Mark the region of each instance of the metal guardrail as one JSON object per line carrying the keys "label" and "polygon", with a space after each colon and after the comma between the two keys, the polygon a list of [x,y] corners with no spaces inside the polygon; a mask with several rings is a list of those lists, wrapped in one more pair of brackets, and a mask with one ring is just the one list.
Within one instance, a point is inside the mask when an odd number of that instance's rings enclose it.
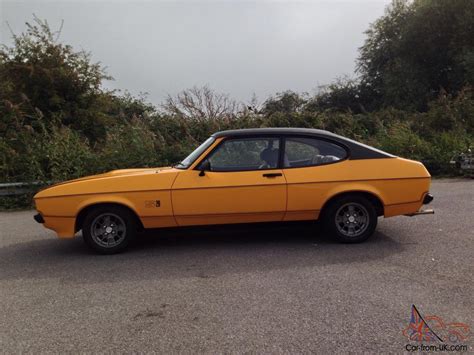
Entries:
{"label": "metal guardrail", "polygon": [[45,183],[39,182],[16,182],[12,183],[0,183],[0,197],[9,196],[16,196],[25,194],[33,192],[34,188],[40,186],[45,185]]}

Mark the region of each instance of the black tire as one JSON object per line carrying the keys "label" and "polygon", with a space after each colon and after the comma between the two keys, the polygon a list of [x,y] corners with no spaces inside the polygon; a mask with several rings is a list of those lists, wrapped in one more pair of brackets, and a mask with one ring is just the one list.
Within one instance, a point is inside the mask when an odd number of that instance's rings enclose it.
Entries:
{"label": "black tire", "polygon": [[[90,211],[85,218],[82,227],[82,233],[84,241],[90,248],[102,254],[113,254],[118,253],[126,249],[131,242],[136,238],[137,230],[136,218],[131,211],[124,207],[116,206],[98,206]],[[107,215],[109,218],[107,221]]]}
{"label": "black tire", "polygon": [[[330,202],[323,212],[323,216],[322,221],[324,229],[327,233],[338,241],[344,243],[359,243],[364,241],[374,234],[377,224],[377,214],[375,206],[364,196],[355,194],[342,196]],[[353,234],[350,236],[351,230]]]}

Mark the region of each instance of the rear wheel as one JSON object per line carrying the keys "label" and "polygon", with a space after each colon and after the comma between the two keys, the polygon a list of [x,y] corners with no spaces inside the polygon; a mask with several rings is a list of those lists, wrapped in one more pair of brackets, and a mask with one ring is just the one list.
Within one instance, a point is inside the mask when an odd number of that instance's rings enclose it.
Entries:
{"label": "rear wheel", "polygon": [[377,225],[377,214],[375,206],[369,200],[362,196],[356,195],[346,195],[331,201],[325,210],[323,216],[323,222],[326,231],[338,241],[346,243],[355,243],[362,242],[369,238],[374,232]]}
{"label": "rear wheel", "polygon": [[83,239],[88,246],[97,251],[103,254],[113,254],[124,250],[135,237],[137,228],[135,219],[132,213],[125,208],[118,206],[99,206],[89,212],[84,221],[82,228]]}

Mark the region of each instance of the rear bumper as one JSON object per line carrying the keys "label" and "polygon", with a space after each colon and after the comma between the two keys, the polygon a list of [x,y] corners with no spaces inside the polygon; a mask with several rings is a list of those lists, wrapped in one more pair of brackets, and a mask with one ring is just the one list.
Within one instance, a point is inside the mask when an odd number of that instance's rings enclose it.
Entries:
{"label": "rear bumper", "polygon": [[[421,215],[434,214],[434,210],[432,209],[419,209],[418,211],[411,213],[405,214],[405,216],[414,216]],[[434,198],[430,193],[426,193],[424,197],[423,198],[423,205],[429,204]]]}
{"label": "rear bumper", "polygon": [[43,216],[39,213],[37,214],[33,216],[35,217],[33,217],[36,222],[39,223],[44,224],[45,221],[44,220]]}
{"label": "rear bumper", "polygon": [[429,204],[434,198],[430,193],[426,193],[423,199],[423,204]]}

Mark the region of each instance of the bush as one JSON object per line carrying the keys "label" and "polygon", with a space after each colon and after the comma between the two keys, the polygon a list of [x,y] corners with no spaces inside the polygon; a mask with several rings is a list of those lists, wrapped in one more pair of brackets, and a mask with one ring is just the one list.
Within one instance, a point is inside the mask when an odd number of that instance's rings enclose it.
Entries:
{"label": "bush", "polygon": [[144,122],[136,119],[129,123],[112,127],[107,134],[106,139],[102,148],[97,154],[96,162],[97,164],[96,171],[100,172],[127,167],[131,168],[142,167],[150,167],[159,165],[160,161],[159,156],[159,148],[160,144],[155,135]]}
{"label": "bush", "polygon": [[[451,157],[467,150],[474,143],[474,96],[470,86],[474,65],[471,45],[466,46],[466,52],[458,62],[454,89],[447,93],[438,82],[431,83],[429,92],[422,88],[426,54],[420,50],[420,74],[407,76],[412,85],[411,90],[405,83],[407,77],[391,70],[397,67],[386,63],[397,63],[400,58],[379,45],[387,30],[395,36],[385,43],[391,48],[393,43],[407,40],[396,31],[405,21],[406,10],[420,11],[423,16],[412,19],[424,29],[426,10],[435,2],[400,2],[396,1],[387,15],[373,25],[368,34],[369,39],[362,49],[359,65],[363,75],[360,80],[340,80],[314,96],[287,91],[273,96],[260,105],[254,99],[247,105],[235,101],[225,94],[217,93],[208,87],[185,90],[174,97],[170,97],[158,108],[148,103],[144,98],[103,90],[102,81],[108,78],[100,64],[91,62],[89,54],[58,42],[58,34],[51,31],[46,22],[36,18],[33,25],[27,23],[27,32],[13,38],[13,47],[0,46],[0,182],[34,182],[47,183],[66,180],[114,169],[170,165],[181,160],[210,135],[218,130],[264,127],[301,127],[325,129],[364,142],[400,156],[423,161],[433,175],[452,173],[449,163]],[[457,21],[458,26],[445,33],[429,32],[431,40],[441,35],[455,38],[460,33],[460,44],[473,39],[463,21]],[[31,195],[0,199],[0,208],[29,204]],[[459,14],[456,7],[472,9],[472,2],[443,2],[451,15]],[[429,47],[437,54],[446,52],[437,50],[438,42],[433,40]],[[437,15],[432,23],[448,24]],[[401,69],[411,71],[412,65],[403,65]],[[432,75],[438,76],[440,70],[433,67]],[[383,68],[387,76],[380,77],[379,68]],[[414,53],[405,50],[406,59]],[[427,91],[417,96],[409,93]],[[469,18],[463,12],[461,18]]]}

